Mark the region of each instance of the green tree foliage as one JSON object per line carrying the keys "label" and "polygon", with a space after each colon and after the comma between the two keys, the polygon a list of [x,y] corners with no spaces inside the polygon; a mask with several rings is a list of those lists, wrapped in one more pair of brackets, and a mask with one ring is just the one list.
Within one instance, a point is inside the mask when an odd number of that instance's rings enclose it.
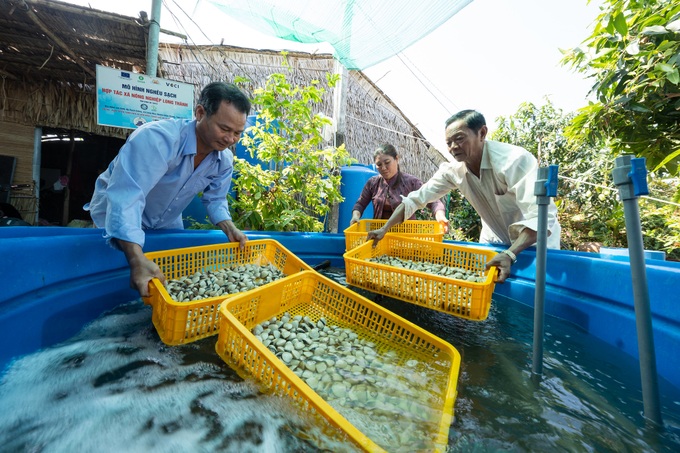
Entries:
{"label": "green tree foliage", "polygon": [[478,242],[481,232],[481,220],[477,212],[467,200],[457,191],[453,191],[444,199],[450,224],[449,236],[454,240]]}
{"label": "green tree foliage", "polygon": [[676,0],[603,0],[602,12],[596,19],[592,33],[583,43],[584,48],[580,47],[566,52],[562,62],[587,75],[595,80],[592,90],[598,100],[581,109],[571,125],[565,131],[566,137],[579,139],[585,134],[594,143],[606,143],[616,154],[632,154],[646,158],[648,166],[654,170],[664,169],[674,175],[678,173],[680,160],[680,4]]}
{"label": "green tree foliage", "polygon": [[[569,128],[573,115],[563,113],[548,101],[546,105],[538,107],[530,103],[522,104],[516,113],[510,116],[497,118],[498,127],[490,138],[524,147],[540,159],[542,167],[553,164],[559,165],[559,177],[558,194],[554,201],[558,207],[558,216],[562,229],[562,241],[564,249],[576,249],[581,244],[593,242],[612,247],[627,247],[627,242],[623,207],[618,198],[618,191],[613,183],[612,176],[615,154],[613,150],[589,141],[587,134],[567,142],[564,131]],[[680,214],[675,206],[640,198],[640,207],[644,245],[648,250],[665,250],[669,259],[680,260]],[[648,178],[649,191],[659,198],[668,200],[678,188],[677,180],[672,178],[663,179],[652,173]]]}
{"label": "green tree foliage", "polygon": [[[451,240],[473,242],[478,242],[481,231],[481,220],[476,211],[464,197],[456,190],[450,192],[441,199],[445,206],[447,218],[449,219],[449,232],[443,237],[447,240]],[[434,217],[429,208],[424,208],[416,211],[416,220],[424,220],[433,221]]]}
{"label": "green tree foliage", "polygon": [[555,108],[549,100],[544,106],[538,107],[531,103],[522,103],[516,113],[511,116],[497,118],[498,128],[491,135],[492,139],[522,147],[532,153],[537,159],[540,167],[552,164],[567,157],[568,151],[567,141],[564,135],[564,130],[570,123],[572,116],[566,115],[560,110]]}
{"label": "green tree foliage", "polygon": [[[288,231],[323,231],[325,218],[333,204],[343,201],[340,190],[340,166],[353,163],[343,144],[339,147],[325,147],[322,132],[323,127],[332,123],[329,118],[312,112],[313,104],[320,103],[325,90],[317,79],[308,86],[296,86],[288,82],[286,74],[276,73],[269,77],[264,87],[254,90],[253,103],[257,110],[256,124],[245,131],[241,141],[251,155],[262,161],[264,165],[252,165],[246,159],[235,158],[235,173],[234,186],[237,196],[229,201],[234,214],[234,222],[239,228],[253,230]],[[339,79],[338,74],[328,74],[327,85],[332,88]]]}

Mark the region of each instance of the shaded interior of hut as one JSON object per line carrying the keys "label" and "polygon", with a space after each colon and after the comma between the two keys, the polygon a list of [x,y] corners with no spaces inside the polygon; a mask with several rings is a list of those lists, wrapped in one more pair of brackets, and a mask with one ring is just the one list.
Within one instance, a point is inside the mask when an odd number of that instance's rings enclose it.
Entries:
{"label": "shaded interior of hut", "polygon": [[83,205],[91,200],[94,189],[95,180],[117,154],[125,140],[119,138],[107,137],[62,129],[44,128],[41,141],[40,162],[40,178],[38,204],[38,225],[47,226],[86,226],[91,223],[90,215],[82,209]]}

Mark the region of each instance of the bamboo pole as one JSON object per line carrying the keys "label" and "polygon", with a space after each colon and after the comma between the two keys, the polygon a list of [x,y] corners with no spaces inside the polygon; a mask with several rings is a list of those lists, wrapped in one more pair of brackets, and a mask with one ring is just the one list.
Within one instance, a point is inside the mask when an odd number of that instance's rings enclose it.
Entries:
{"label": "bamboo pole", "polygon": [[84,69],[86,73],[96,78],[96,75],[93,69],[89,68],[81,62],[79,57],[57,36],[51,31],[45,25],[35,13],[29,4],[31,3],[31,0],[24,0],[24,4],[26,5],[26,12],[29,17],[46,35],[66,53],[70,56],[77,65]]}

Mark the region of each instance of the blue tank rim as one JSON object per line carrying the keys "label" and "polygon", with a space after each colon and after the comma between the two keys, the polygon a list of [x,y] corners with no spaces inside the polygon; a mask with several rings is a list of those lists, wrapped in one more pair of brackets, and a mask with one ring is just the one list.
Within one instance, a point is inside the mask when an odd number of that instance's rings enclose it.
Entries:
{"label": "blue tank rim", "polygon": [[[0,297],[0,334],[4,348],[0,349],[0,365],[3,369],[12,358],[34,351],[70,337],[85,323],[112,307],[108,301],[133,300],[137,295],[129,289],[127,265],[122,253],[106,245],[99,229],[58,227],[2,227],[0,233],[0,273],[4,278],[4,290]],[[634,357],[638,355],[632,284],[626,276],[631,274],[628,260],[614,259],[587,252],[549,250],[546,281],[546,313],[572,322],[590,334],[620,349]],[[680,279],[680,263],[649,258],[646,263],[659,375],[680,390],[680,312],[670,295],[677,293],[677,283]],[[314,265],[328,259],[333,267],[344,267],[344,234],[309,233],[246,232],[250,239],[273,238],[309,264]],[[494,295],[511,299],[533,307],[535,275],[535,250],[529,249],[520,254],[509,280],[504,284],[496,284]],[[169,230],[148,232],[145,251],[150,251],[219,243],[224,242],[223,232],[215,230]],[[462,245],[500,250],[495,246],[447,241]],[[66,323],[66,330],[58,333],[53,326]]]}

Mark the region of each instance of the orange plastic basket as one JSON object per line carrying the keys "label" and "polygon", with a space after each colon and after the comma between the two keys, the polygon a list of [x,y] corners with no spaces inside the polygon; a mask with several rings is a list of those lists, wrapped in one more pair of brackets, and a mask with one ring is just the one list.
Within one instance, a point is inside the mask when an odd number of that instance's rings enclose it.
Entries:
{"label": "orange plastic basket", "polygon": [[[155,262],[168,280],[172,280],[199,272],[212,271],[248,264],[273,265],[288,276],[303,270],[313,269],[275,240],[263,239],[248,241],[242,250],[236,242],[176,249],[146,253],[146,257]],[[168,345],[177,345],[191,342],[217,334],[219,323],[219,304],[234,294],[207,298],[189,302],[180,302],[173,300],[159,279],[153,279],[149,286],[150,296],[143,298],[144,302],[152,307],[152,321],[162,341]]]}
{"label": "orange plastic basket", "polygon": [[357,445],[366,451],[386,451],[358,429],[292,371],[251,333],[252,328],[263,321],[287,312],[292,316],[308,316],[315,323],[323,316],[329,324],[352,329],[360,338],[372,341],[378,351],[397,351],[398,360],[405,362],[415,357],[438,369],[437,382],[427,382],[442,391],[437,397],[437,432],[421,434],[432,438],[432,447],[427,451],[446,451],[448,435],[452,420],[461,355],[450,344],[328,278],[313,271],[304,271],[267,285],[230,298],[220,308],[222,316],[216,348],[217,353],[244,378],[252,378],[260,384],[262,389],[290,398],[302,406],[303,410],[325,420],[322,426],[337,428],[329,431],[338,434],[337,427]]}
{"label": "orange plastic basket", "polygon": [[372,240],[344,254],[346,277],[347,284],[360,288],[466,319],[479,321],[487,319],[495,284],[496,267],[491,267],[485,276],[485,282],[471,282],[454,278],[367,261],[367,259],[385,255],[402,259],[440,264],[476,272],[479,276],[484,276],[486,264],[497,252],[478,248],[416,239],[396,235],[386,236],[374,248]]}
{"label": "orange plastic basket", "polygon": [[[391,228],[388,234],[399,234],[406,235],[410,237],[438,242],[442,242],[444,234],[443,226],[439,222],[433,221],[408,220]],[[363,244],[366,240],[368,232],[377,229],[382,228],[387,222],[387,220],[379,219],[363,219],[344,230],[347,251]]]}

